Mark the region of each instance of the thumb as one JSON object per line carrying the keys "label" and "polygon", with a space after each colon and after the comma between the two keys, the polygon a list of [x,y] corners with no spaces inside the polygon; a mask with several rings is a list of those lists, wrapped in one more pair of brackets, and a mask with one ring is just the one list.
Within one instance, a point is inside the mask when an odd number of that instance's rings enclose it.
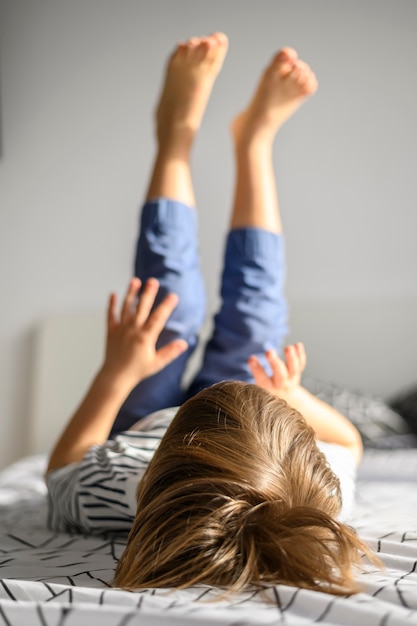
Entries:
{"label": "thumb", "polygon": [[161,348],[157,350],[156,354],[155,363],[158,371],[162,369],[168,365],[186,351],[188,347],[188,343],[183,339],[177,339],[167,344]]}

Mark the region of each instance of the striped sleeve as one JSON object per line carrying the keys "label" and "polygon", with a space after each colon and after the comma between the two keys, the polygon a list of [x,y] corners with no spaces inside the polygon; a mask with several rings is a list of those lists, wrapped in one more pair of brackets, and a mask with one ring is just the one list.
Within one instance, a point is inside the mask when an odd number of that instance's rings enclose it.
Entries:
{"label": "striped sleeve", "polygon": [[61,531],[74,531],[92,533],[101,533],[107,531],[126,531],[130,530],[136,511],[136,488],[172,418],[177,409],[166,409],[150,416],[137,425],[138,430],[127,431],[101,446],[96,445],[89,449],[81,461],[52,471],[47,475],[48,497],[48,522],[51,529]]}

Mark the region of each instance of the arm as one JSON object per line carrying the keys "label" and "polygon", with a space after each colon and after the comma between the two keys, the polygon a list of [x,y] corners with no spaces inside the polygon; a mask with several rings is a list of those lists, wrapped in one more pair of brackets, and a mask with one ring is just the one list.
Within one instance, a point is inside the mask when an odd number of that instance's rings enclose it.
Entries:
{"label": "arm", "polygon": [[50,458],[47,472],[80,460],[91,446],[104,443],[107,439],[120,406],[133,388],[144,379],[162,369],[181,354],[188,346],[184,340],[176,340],[157,350],[156,345],[157,340],[177,302],[177,296],[170,294],[152,311],[159,285],[155,279],[148,280],[135,304],[141,282],[138,278],[133,278],[130,283],[121,309],[120,320],[116,313],[116,295],[110,295],[107,316],[107,333],[105,359],[86,395],[55,446]]}
{"label": "arm", "polygon": [[335,409],[308,392],[301,384],[301,375],[306,363],[306,356],[302,342],[285,348],[285,362],[279,358],[275,351],[271,350],[266,353],[266,357],[271,368],[271,376],[268,375],[255,356],[251,356],[248,363],[256,383],[260,386],[283,399],[291,406],[301,413],[314,430],[319,441],[338,444],[349,449],[358,464],[362,455],[362,443],[359,432],[351,422]]}

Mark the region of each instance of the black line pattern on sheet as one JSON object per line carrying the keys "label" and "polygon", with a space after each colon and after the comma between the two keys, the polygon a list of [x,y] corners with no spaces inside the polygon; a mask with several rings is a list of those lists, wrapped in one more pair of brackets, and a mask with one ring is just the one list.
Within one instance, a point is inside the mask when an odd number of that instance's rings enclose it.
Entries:
{"label": "black line pattern on sheet", "polygon": [[285,606],[284,610],[286,611],[292,606],[295,601],[300,590],[301,589],[295,589],[295,590],[290,599]]}
{"label": "black line pattern on sheet", "polygon": [[[250,595],[246,597],[237,602],[237,604],[241,604],[251,600],[255,599],[258,594],[261,593],[261,590],[255,590],[249,594]],[[205,594],[209,593],[209,591],[211,590],[207,589],[205,590]],[[195,599],[200,601],[200,597],[199,597]]]}
{"label": "black line pattern on sheet", "polygon": [[124,617],[117,626],[128,626],[128,622],[137,615],[135,614],[137,613],[131,612],[124,616]]}
{"label": "black line pattern on sheet", "polygon": [[415,561],[410,571],[404,574],[397,579],[394,584],[398,595],[401,602],[404,607],[409,608],[410,608],[404,597],[403,593],[399,587],[400,583],[407,577],[415,573],[416,572],[417,562]]}
{"label": "black line pattern on sheet", "polygon": [[70,607],[62,607],[61,612],[61,618],[59,622],[58,626],[64,626],[65,621],[72,611],[72,608]]}
{"label": "black line pattern on sheet", "polygon": [[390,613],[386,613],[381,620],[379,626],[387,626],[389,618],[390,618]]}
{"label": "black line pattern on sheet", "polygon": [[112,585],[104,580],[98,577],[94,577],[94,581],[95,580],[101,583],[107,587],[110,588],[112,588]]}
{"label": "black line pattern on sheet", "polygon": [[44,542],[39,545],[39,548],[44,548],[51,544],[52,543],[57,539],[59,539],[59,535],[57,533],[53,533],[50,537],[47,538]]}
{"label": "black line pattern on sheet", "polygon": [[385,585],[381,587],[380,587],[374,592],[372,593],[373,597],[375,597],[381,592],[385,589],[386,586]]}
{"label": "black line pattern on sheet", "polygon": [[36,608],[36,610],[40,620],[42,626],[48,626],[48,624],[43,614],[42,607],[41,605],[37,605]]}
{"label": "black line pattern on sheet", "polygon": [[28,542],[21,537],[18,537],[9,533],[8,532],[8,536],[24,546],[32,548],[35,548],[36,546]]}
{"label": "black line pattern on sheet", "polygon": [[52,597],[52,598],[57,596],[58,595],[48,583],[42,583],[47,590],[48,590]]}
{"label": "black line pattern on sheet", "polygon": [[71,588],[67,589],[67,588],[61,591],[62,592],[55,593],[49,598],[44,602],[51,602],[49,601],[54,600],[57,598],[65,596],[69,596],[64,600],[70,602],[72,601],[72,590]]}
{"label": "black line pattern on sheet", "polygon": [[201,601],[210,591],[210,589],[209,588],[205,588],[202,593],[196,598],[197,601]]}
{"label": "black line pattern on sheet", "polygon": [[332,608],[336,600],[334,599],[332,599],[327,605],[324,610],[315,620],[315,622],[320,622],[324,621],[324,618],[328,615]]}
{"label": "black line pattern on sheet", "polygon": [[369,623],[369,610],[372,615],[372,623],[386,626],[401,623],[417,624],[417,491],[415,483],[388,485],[369,482],[359,486],[360,502],[356,519],[367,541],[378,548],[380,557],[387,562],[387,572],[382,572],[369,567],[359,580],[366,585],[367,592],[347,598],[278,585],[262,590],[252,590],[240,596],[217,602],[210,601],[219,593],[208,587],[169,593],[165,590],[143,590],[135,592],[111,588],[115,565],[124,548],[127,534],[108,532],[91,536],[47,530],[45,523],[46,517],[45,499],[36,498],[0,510],[0,577],[0,626],[16,626],[9,606],[26,611],[20,622],[32,626],[64,626],[68,623],[87,625],[99,624],[106,613],[106,626],[126,626],[150,615],[170,624],[186,623],[195,626],[207,622],[227,626],[279,623],[296,626],[300,623],[343,624],[350,626]]}
{"label": "black line pattern on sheet", "polygon": [[281,602],[277,586],[275,584],[273,587],[273,594],[275,598],[276,602],[276,605],[279,612],[280,617],[282,618],[282,613]]}
{"label": "black line pattern on sheet", "polygon": [[385,539],[393,535],[395,535],[395,533],[396,532],[392,531],[386,534],[381,536],[380,539],[381,540]]}
{"label": "black line pattern on sheet", "polygon": [[15,596],[12,593],[5,582],[3,581],[5,580],[0,580],[0,583],[3,588],[6,592],[10,599],[15,600],[16,600]]}
{"label": "black line pattern on sheet", "polygon": [[11,622],[10,622],[5,614],[3,607],[0,604],[0,615],[3,619],[4,625],[7,626],[13,626]]}

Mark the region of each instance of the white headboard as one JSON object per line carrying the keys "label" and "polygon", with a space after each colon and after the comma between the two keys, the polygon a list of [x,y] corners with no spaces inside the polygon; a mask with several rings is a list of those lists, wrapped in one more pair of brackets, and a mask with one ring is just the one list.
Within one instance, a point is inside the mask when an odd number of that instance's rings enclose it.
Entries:
{"label": "white headboard", "polygon": [[105,315],[90,313],[78,313],[80,314],[57,315],[46,318],[40,323],[36,331],[32,393],[29,421],[29,453],[35,454],[49,451],[56,441],[66,422],[81,399],[100,364],[103,356],[105,332]]}
{"label": "white headboard", "polygon": [[[417,299],[368,299],[364,298],[355,300],[299,299],[290,302],[291,331],[289,341],[304,340],[308,356],[308,375],[353,389],[370,392],[386,397],[412,384],[417,384]],[[38,453],[50,450],[67,420],[81,399],[102,359],[104,347],[105,325],[104,314],[81,313],[52,316],[42,321],[36,333],[32,395],[29,432],[30,438],[29,453]],[[209,323],[202,335],[207,335]],[[198,364],[198,353],[193,364]]]}

